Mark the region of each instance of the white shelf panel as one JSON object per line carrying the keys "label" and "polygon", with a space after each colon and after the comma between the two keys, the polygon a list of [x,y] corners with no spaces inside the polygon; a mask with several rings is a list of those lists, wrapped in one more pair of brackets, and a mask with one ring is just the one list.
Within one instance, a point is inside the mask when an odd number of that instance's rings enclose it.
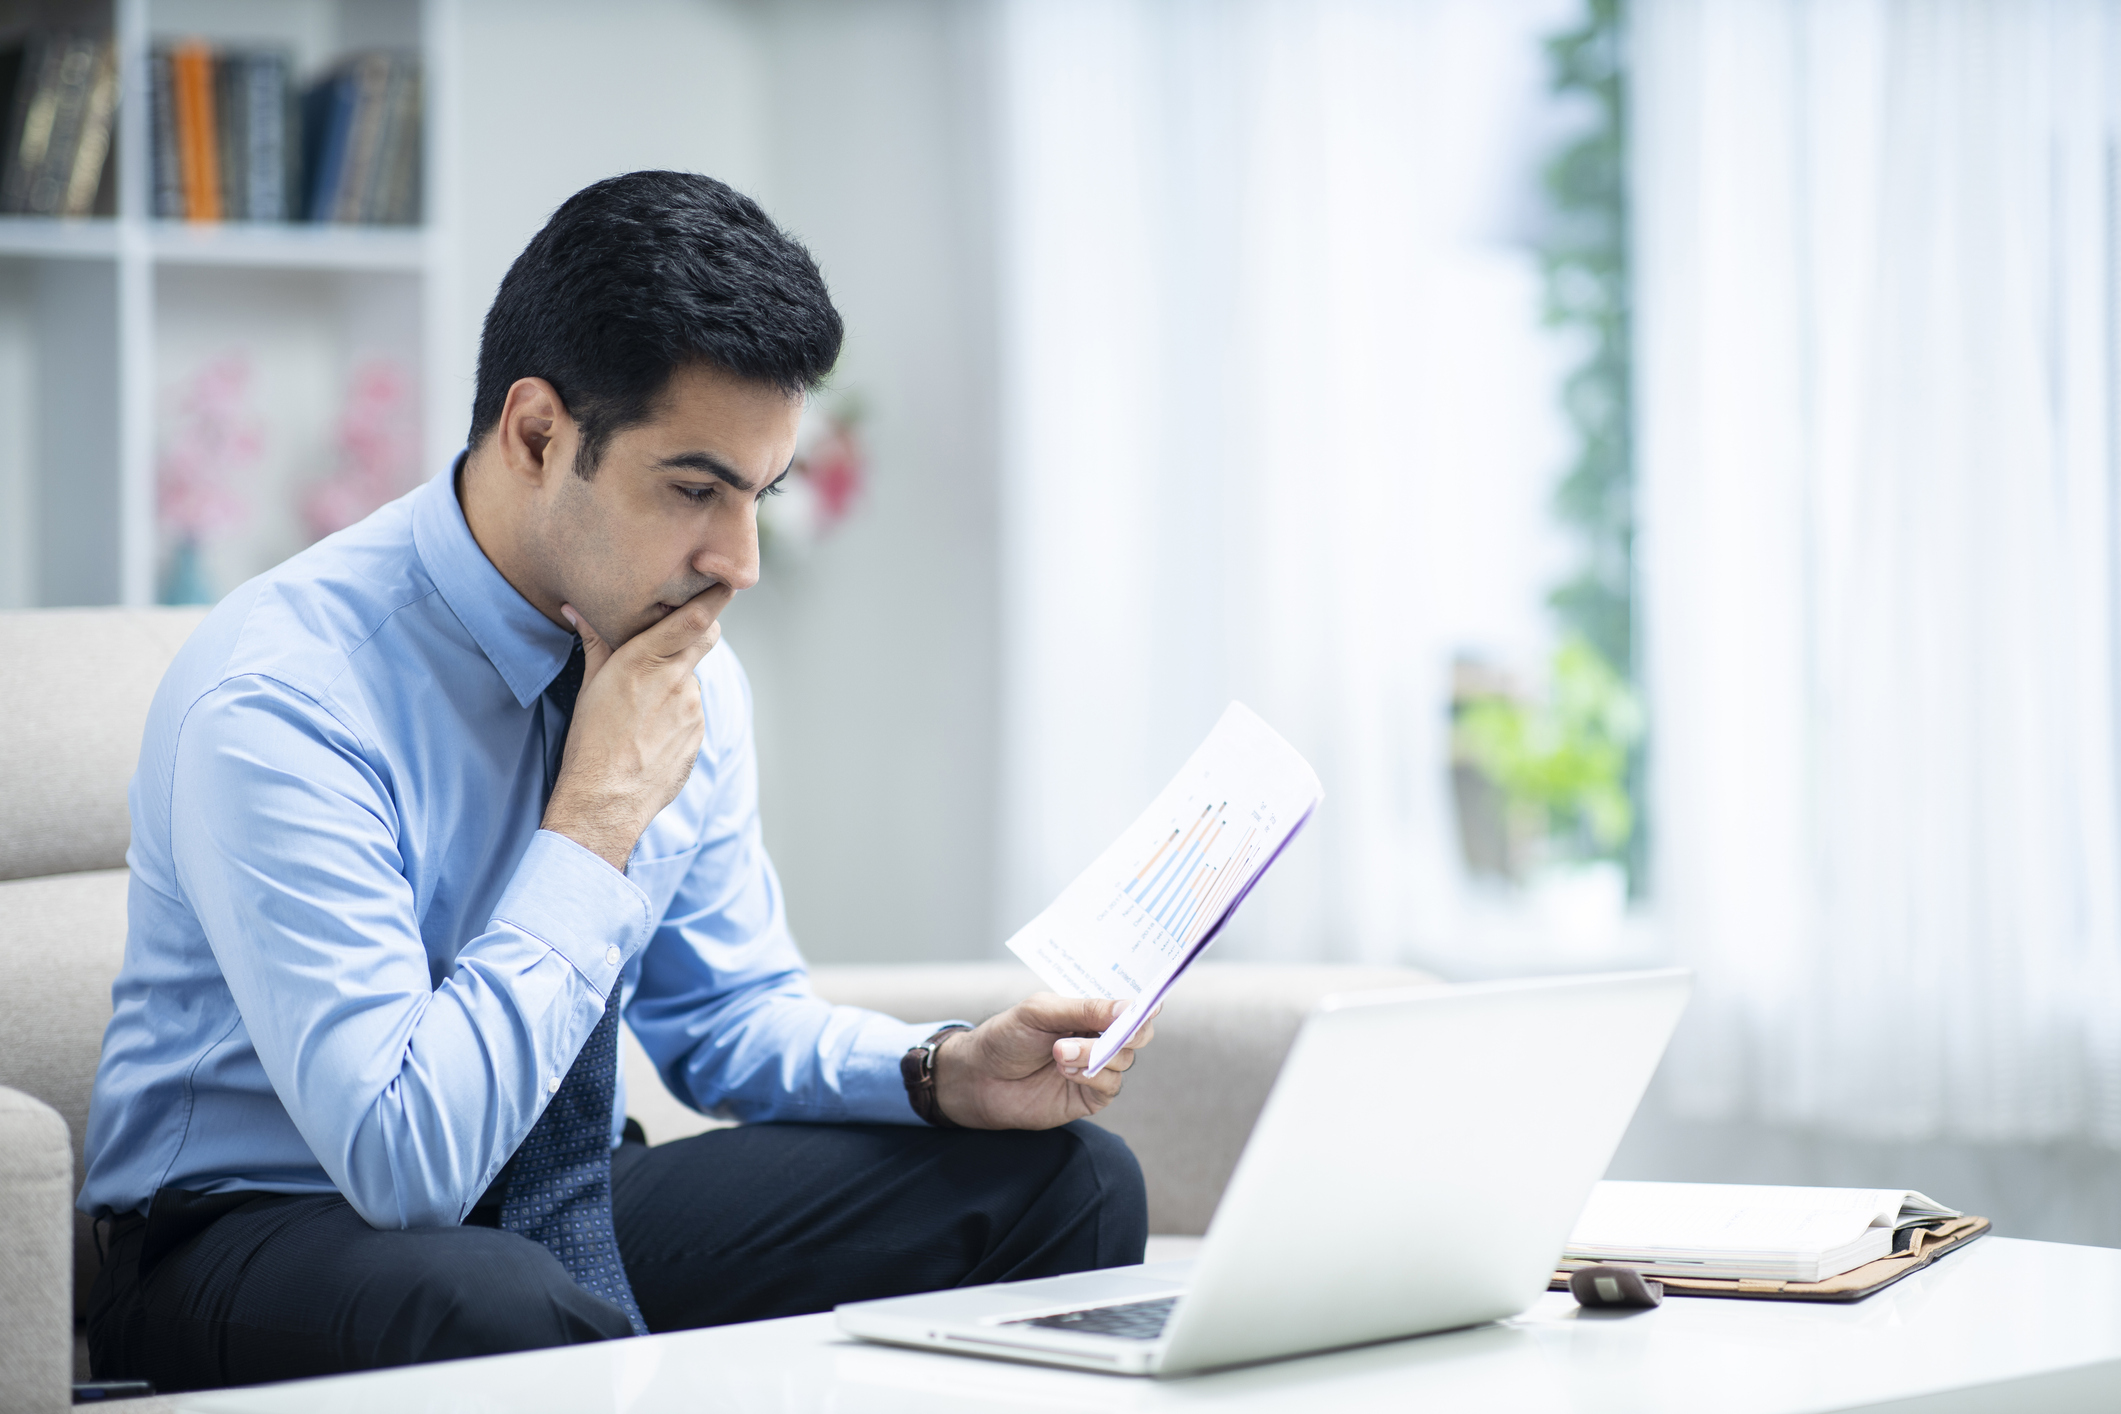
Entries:
{"label": "white shelf panel", "polygon": [[265,223],[192,224],[158,220],[149,225],[149,248],[157,263],[295,269],[420,272],[428,263],[428,237],[423,229]]}
{"label": "white shelf panel", "polygon": [[0,218],[0,257],[114,259],[119,249],[118,222],[107,218],[67,219],[10,216]]}
{"label": "white shelf panel", "polygon": [[119,220],[0,217],[0,258],[114,259],[134,237],[144,233],[147,251],[156,263],[322,270],[420,272],[428,265],[428,234],[422,229],[267,223],[190,224],[171,221],[140,223]]}

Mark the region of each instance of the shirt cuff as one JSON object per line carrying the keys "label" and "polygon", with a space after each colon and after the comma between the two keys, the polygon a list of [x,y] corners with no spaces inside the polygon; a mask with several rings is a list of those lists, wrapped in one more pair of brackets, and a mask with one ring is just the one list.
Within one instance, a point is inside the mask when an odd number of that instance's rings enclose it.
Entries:
{"label": "shirt cuff", "polygon": [[970,1026],[968,1022],[948,1020],[911,1024],[875,1013],[844,1063],[841,1075],[841,1094],[852,1121],[917,1125],[926,1123],[911,1107],[900,1066],[904,1054],[944,1026]]}
{"label": "shirt cuff", "polygon": [[578,843],[554,831],[536,831],[494,913],[494,918],[542,941],[577,970],[599,995],[608,995],[630,957],[644,947],[655,926],[650,901],[636,884]]}

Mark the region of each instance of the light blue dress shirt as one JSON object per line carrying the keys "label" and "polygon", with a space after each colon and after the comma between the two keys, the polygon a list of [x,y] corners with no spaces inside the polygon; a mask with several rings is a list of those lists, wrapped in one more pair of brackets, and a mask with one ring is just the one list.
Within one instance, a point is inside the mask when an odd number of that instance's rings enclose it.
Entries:
{"label": "light blue dress shirt", "polygon": [[898,1074],[900,1055],[934,1029],[823,1002],[811,992],[760,832],[749,684],[726,642],[699,665],[706,733],[690,781],[644,833],[624,875],[567,838],[540,829],[547,764],[566,727],[542,692],[564,664],[573,640],[515,592],[476,545],[447,474],[240,588],[219,605],[179,653],[155,695],[131,792],[129,939],[92,1098],[81,1209],[94,1214],[144,1210],[157,1189],[342,1193],[372,1226],[399,1229],[460,1223],[532,1126],[623,976],[623,1015],[673,1093],[703,1111],[749,1120],[916,1122]]}

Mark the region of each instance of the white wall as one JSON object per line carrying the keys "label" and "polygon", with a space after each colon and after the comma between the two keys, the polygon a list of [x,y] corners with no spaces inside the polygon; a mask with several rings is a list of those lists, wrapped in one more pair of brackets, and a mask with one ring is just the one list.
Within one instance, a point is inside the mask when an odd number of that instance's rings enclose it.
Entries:
{"label": "white wall", "polygon": [[769,62],[765,204],[816,253],[848,325],[848,342],[833,386],[857,394],[871,412],[864,433],[874,456],[870,498],[839,533],[798,564],[768,563],[765,580],[728,617],[757,689],[766,833],[785,881],[793,923],[810,956],[835,960],[970,957],[991,951],[997,674],[994,319],[987,173],[986,6],[952,0],[794,0],[762,10]]}
{"label": "white wall", "polygon": [[707,172],[748,191],[756,188],[763,172],[761,58],[751,9],[725,0],[621,0],[591,7],[562,0],[457,0],[457,89],[444,99],[456,109],[456,146],[441,162],[454,179],[440,198],[450,204],[455,241],[459,315],[448,332],[464,423],[468,427],[478,330],[498,283],[530,237],[565,198],[598,178],[649,167]]}
{"label": "white wall", "polygon": [[553,0],[460,0],[460,148],[451,156],[461,294],[450,340],[467,421],[478,324],[506,267],[558,202],[593,179],[649,166],[706,171],[755,196],[818,255],[849,329],[836,387],[858,392],[869,408],[874,492],[850,522],[799,566],[776,562],[725,619],[756,687],[765,828],[806,953],[826,961],[971,956],[990,950],[995,688],[992,303],[985,184],[984,7],[967,0],[802,0],[760,6],[695,0],[620,0],[590,9]]}

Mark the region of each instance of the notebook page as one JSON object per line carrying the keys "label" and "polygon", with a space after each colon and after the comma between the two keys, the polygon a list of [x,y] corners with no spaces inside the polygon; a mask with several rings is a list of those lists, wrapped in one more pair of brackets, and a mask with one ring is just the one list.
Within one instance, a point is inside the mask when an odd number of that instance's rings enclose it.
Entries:
{"label": "notebook page", "polygon": [[1836,1263],[1828,1259],[1890,1249],[1892,1230],[1926,1218],[1958,1214],[1908,1190],[1857,1189],[1607,1181],[1597,1185],[1565,1249],[1567,1258],[1627,1260],[1671,1268],[1708,1264],[1719,1268],[1799,1271]]}
{"label": "notebook page", "polygon": [[1208,943],[1322,799],[1322,787],[1306,760],[1249,709],[1233,701],[1208,737],[1142,815],[1042,912],[1008,941],[1008,947],[1054,990],[1070,996],[1111,998],[1135,1002],[1093,1045],[1087,1069],[1093,1075],[1126,1043],[1178,975]]}

